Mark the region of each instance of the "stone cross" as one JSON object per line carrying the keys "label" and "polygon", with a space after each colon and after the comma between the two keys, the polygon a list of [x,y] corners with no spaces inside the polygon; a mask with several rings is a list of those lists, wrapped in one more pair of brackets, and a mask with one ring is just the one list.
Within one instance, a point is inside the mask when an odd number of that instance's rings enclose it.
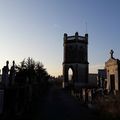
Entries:
{"label": "stone cross", "polygon": [[113,58],[114,51],[112,49],[110,52],[111,58]]}

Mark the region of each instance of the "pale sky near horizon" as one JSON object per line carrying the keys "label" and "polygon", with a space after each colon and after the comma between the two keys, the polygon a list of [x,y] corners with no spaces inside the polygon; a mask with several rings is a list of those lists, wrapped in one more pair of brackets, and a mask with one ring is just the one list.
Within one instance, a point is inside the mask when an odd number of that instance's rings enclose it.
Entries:
{"label": "pale sky near horizon", "polygon": [[[115,51],[114,56],[120,60],[120,42],[119,38],[120,34],[120,0],[0,0],[0,70],[5,64],[7,59],[10,61],[10,65],[12,64],[12,60],[15,60],[17,65],[25,58],[31,57],[35,60],[43,63],[49,74],[57,76],[62,74],[63,50],[63,36],[65,32],[69,35],[74,35],[77,31],[81,36],[88,32],[89,37],[88,54],[89,68],[90,66],[89,72],[97,72],[97,68],[104,68],[104,63],[109,59],[110,55],[109,54],[111,48]],[[87,31],[86,30],[86,22],[87,24]]]}

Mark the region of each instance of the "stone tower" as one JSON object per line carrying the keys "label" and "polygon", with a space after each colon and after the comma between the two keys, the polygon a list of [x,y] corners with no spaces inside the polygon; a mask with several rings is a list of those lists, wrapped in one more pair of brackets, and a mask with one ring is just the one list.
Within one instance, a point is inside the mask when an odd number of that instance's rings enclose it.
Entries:
{"label": "stone tower", "polygon": [[71,69],[73,73],[72,79],[72,83],[76,88],[76,86],[81,87],[85,87],[88,82],[88,63],[89,65],[88,60],[88,34],[85,34],[85,36],[79,36],[77,31],[75,34],[75,36],[68,36],[65,32],[64,37],[64,52],[63,69],[64,85],[64,87],[67,87],[69,84],[69,76],[68,72],[70,68]]}

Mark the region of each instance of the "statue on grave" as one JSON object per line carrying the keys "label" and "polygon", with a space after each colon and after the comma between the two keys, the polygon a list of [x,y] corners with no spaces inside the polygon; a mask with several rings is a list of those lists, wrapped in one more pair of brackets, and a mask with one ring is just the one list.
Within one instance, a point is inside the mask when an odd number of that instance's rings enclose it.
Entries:
{"label": "statue on grave", "polygon": [[7,88],[9,84],[9,73],[8,75],[9,71],[9,61],[6,61],[6,67],[5,65],[2,69],[2,81],[5,88]]}
{"label": "statue on grave", "polygon": [[112,59],[113,57],[114,51],[111,49],[110,53],[111,57]]}
{"label": "statue on grave", "polygon": [[10,81],[10,85],[13,85],[15,82],[15,77],[16,73],[15,66],[15,61],[13,61],[13,65],[10,70],[10,76],[9,77]]}

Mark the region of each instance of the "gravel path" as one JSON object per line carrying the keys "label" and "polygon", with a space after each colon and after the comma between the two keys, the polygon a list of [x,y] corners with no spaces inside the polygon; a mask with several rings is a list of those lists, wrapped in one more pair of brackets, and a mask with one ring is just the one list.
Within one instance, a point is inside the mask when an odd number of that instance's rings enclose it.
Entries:
{"label": "gravel path", "polygon": [[34,120],[90,120],[94,119],[97,120],[98,118],[98,117],[95,113],[95,112],[89,109],[88,108],[81,105],[78,100],[77,100],[71,96],[67,94],[66,93],[65,91],[61,89],[56,87],[52,87],[49,91],[47,95],[42,98],[39,103],[37,107],[38,108],[36,113],[34,117]]}

